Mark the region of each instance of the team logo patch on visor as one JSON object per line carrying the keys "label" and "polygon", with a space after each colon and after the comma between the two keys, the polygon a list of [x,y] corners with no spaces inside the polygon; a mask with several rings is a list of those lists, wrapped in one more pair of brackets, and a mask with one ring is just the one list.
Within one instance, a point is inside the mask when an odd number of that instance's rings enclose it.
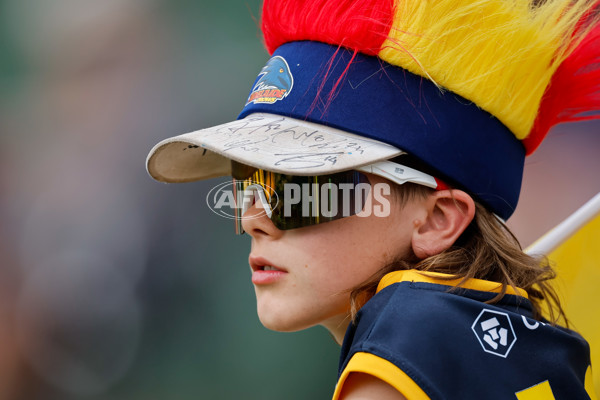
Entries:
{"label": "team logo patch on visor", "polygon": [[293,78],[288,64],[284,58],[280,56],[275,56],[270,59],[266,65],[261,71],[255,84],[250,94],[246,105],[251,103],[258,104],[272,104],[287,97],[291,91],[293,86]]}

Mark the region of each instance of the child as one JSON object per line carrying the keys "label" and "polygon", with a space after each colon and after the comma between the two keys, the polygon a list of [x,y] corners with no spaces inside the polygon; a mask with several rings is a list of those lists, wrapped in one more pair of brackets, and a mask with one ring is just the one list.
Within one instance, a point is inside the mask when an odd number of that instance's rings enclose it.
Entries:
{"label": "child", "polygon": [[[501,220],[509,218],[517,203],[525,155],[534,151],[550,128],[557,123],[591,118],[600,107],[600,27],[594,1],[457,0],[423,1],[340,0],[270,1],[263,6],[263,34],[272,57],[260,72],[238,121],[168,139],[155,146],[148,159],[148,172],[159,181],[182,182],[232,174],[238,206],[238,232],[245,231],[252,239],[250,262],[260,321],[270,329],[288,332],[323,324],[342,347],[339,378],[333,399],[594,399],[588,345],[578,334],[554,324],[562,312],[547,281],[554,276],[550,266],[524,254]],[[551,321],[541,318],[545,306]],[[247,192],[257,200],[248,203]]]}

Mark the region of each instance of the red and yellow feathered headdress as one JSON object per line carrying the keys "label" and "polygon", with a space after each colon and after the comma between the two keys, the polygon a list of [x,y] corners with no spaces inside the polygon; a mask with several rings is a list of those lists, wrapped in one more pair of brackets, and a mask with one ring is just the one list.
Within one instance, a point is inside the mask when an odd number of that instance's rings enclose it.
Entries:
{"label": "red and yellow feathered headdress", "polygon": [[522,141],[528,154],[535,150],[551,127],[559,123],[599,118],[600,94],[600,1],[592,0],[333,0],[288,1],[264,0],[262,24],[266,47],[271,53],[284,43],[307,40],[327,43],[377,57],[390,64],[401,67],[471,101],[497,118]]}

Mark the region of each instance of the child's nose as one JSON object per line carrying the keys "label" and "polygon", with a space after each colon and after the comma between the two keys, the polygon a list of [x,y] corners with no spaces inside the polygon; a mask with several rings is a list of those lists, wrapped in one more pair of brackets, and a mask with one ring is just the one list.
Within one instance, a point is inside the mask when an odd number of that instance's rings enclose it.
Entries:
{"label": "child's nose", "polygon": [[283,231],[279,230],[273,223],[267,214],[264,207],[259,202],[255,202],[242,216],[242,226],[245,232],[254,238],[265,237],[276,238],[282,235]]}

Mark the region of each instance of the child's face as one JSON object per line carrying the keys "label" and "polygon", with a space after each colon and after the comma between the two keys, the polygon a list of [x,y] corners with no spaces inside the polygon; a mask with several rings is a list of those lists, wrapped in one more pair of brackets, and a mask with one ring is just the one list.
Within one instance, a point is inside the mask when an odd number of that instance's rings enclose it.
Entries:
{"label": "child's face", "polygon": [[[368,217],[353,216],[330,222],[302,228],[284,231],[277,229],[267,217],[243,219],[243,227],[252,238],[250,260],[257,299],[258,316],[265,327],[278,331],[296,331],[320,324],[326,327],[340,341],[349,322],[349,290],[362,283],[391,261],[411,255],[411,239],[414,227],[413,221],[423,213],[417,201],[410,201],[402,208],[394,202],[393,196],[388,196],[391,206],[391,214],[387,217],[377,217],[372,214]],[[271,272],[261,271],[265,265],[275,267],[278,271]],[[371,183],[383,182],[381,178],[370,175]],[[258,212],[256,208],[251,208],[246,216]]]}

